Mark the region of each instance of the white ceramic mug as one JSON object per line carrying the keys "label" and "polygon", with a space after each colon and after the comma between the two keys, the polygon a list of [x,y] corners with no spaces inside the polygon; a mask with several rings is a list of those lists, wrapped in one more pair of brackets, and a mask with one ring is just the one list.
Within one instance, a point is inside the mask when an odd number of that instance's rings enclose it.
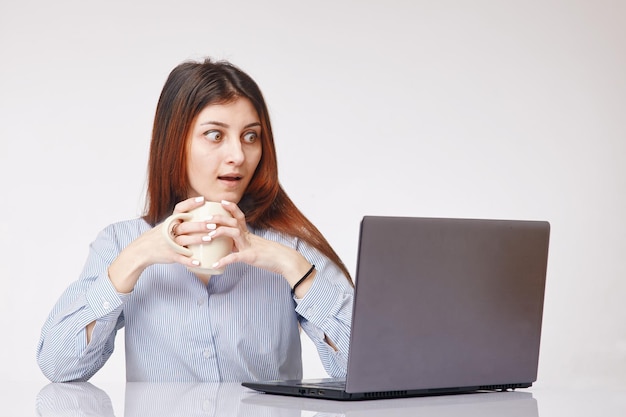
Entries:
{"label": "white ceramic mug", "polygon": [[174,241],[171,232],[173,223],[181,220],[186,221],[201,222],[205,221],[211,216],[217,214],[232,217],[230,213],[225,210],[220,203],[214,202],[205,202],[204,205],[185,213],[179,213],[169,216],[164,222],[162,230],[166,240],[175,251],[186,256],[190,256],[201,264],[195,267],[187,267],[191,271],[203,275],[216,275],[224,273],[224,269],[215,269],[211,266],[223,257],[231,253],[233,249],[233,240],[229,237],[223,236],[214,238],[210,241],[192,245],[187,248],[179,245]]}

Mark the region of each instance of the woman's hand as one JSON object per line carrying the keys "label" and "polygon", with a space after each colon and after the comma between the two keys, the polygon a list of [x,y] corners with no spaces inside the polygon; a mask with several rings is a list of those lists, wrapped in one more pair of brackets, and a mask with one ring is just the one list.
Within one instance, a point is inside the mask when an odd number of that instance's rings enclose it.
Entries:
{"label": "woman's hand", "polygon": [[[232,218],[216,215],[212,219],[216,224],[216,229],[208,233],[211,238],[222,236],[232,237],[234,244],[234,251],[217,262],[213,267],[221,268],[236,262],[241,262],[276,273],[280,274],[293,286],[309,269],[311,265],[299,252],[282,244],[259,237],[249,232],[244,214],[235,203],[222,201],[222,207],[231,214]],[[302,285],[302,291],[309,287]],[[314,273],[311,277],[312,281]]]}
{"label": "woman's hand", "polygon": [[[160,224],[141,235],[120,252],[118,256],[109,267],[109,277],[118,292],[125,293],[132,291],[143,270],[149,266],[155,264],[179,263],[189,267],[195,266],[193,259],[174,251],[164,238],[161,230],[164,225]],[[186,222],[175,224],[175,235],[174,240],[180,245],[185,246],[201,242],[203,236],[207,236],[209,231],[205,222]],[[184,213],[204,204],[204,197],[186,199],[176,205],[173,213]]]}

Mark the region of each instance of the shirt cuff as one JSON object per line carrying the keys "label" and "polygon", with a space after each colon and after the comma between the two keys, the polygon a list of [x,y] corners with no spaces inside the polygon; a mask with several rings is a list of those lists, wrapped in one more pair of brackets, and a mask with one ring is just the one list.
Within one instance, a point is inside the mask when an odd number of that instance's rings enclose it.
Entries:
{"label": "shirt cuff", "polygon": [[342,300],[349,295],[344,294],[343,288],[333,284],[327,278],[320,274],[317,274],[310,288],[302,299],[296,299],[297,305],[295,311],[308,321],[320,327],[328,318],[336,315],[343,304]]}
{"label": "shirt cuff", "polygon": [[124,294],[118,293],[108,277],[107,273],[104,273],[97,278],[86,293],[87,302],[94,314],[94,319],[106,318],[109,315],[116,319],[118,315],[118,311],[121,307],[128,296],[128,294]]}

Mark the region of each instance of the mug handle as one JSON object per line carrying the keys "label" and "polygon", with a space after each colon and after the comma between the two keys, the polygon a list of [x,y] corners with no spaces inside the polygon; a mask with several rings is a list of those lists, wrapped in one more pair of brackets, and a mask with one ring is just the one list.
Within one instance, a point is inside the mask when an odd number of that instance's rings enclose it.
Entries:
{"label": "mug handle", "polygon": [[172,223],[179,220],[190,221],[194,216],[190,213],[178,213],[170,216],[164,221],[162,228],[162,233],[166,241],[174,251],[178,253],[189,257],[193,255],[193,252],[187,248],[177,244],[173,239],[170,233]]}

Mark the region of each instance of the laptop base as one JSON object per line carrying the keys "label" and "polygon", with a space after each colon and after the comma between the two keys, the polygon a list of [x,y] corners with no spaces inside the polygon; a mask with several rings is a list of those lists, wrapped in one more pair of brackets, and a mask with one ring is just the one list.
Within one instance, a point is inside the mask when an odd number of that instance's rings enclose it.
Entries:
{"label": "laptop base", "polygon": [[[350,393],[339,387],[332,386],[338,380],[332,379],[322,379],[318,380],[302,380],[265,382],[246,382],[242,383],[243,386],[264,393],[299,397],[318,398],[345,401],[404,398],[408,397],[429,396],[463,394],[478,392],[493,391],[505,391],[531,387],[533,383],[526,383],[499,385],[427,389],[371,392]],[[324,382],[332,382],[328,385]]]}

